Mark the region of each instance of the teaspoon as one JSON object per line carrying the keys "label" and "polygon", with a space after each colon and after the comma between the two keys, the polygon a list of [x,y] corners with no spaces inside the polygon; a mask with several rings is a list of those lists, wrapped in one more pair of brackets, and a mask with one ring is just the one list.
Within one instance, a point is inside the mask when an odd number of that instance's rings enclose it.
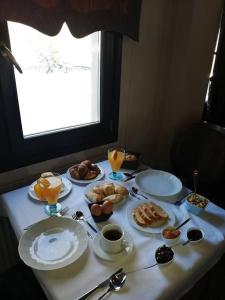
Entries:
{"label": "teaspoon", "polygon": [[97,299],[99,300],[103,299],[104,296],[110,292],[113,291],[117,292],[118,291],[124,286],[127,276],[126,273],[122,272],[118,274],[117,274],[110,279],[109,286],[108,290],[101,296]]}
{"label": "teaspoon", "polygon": [[80,211],[76,211],[76,213],[75,214],[77,219],[80,220],[81,220],[87,223],[90,228],[96,233],[98,233],[98,231],[85,219],[84,214]]}

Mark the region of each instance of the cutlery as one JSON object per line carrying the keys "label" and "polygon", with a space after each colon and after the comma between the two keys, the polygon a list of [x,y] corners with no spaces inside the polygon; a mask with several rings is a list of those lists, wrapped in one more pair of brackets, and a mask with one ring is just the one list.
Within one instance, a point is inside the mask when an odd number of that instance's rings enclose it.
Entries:
{"label": "cutlery", "polygon": [[77,219],[77,220],[81,220],[87,223],[90,228],[96,233],[98,233],[98,232],[85,218],[83,212],[79,211],[76,211],[75,214],[73,214],[72,219],[73,217]]}
{"label": "cutlery", "polygon": [[187,223],[192,219],[190,218],[189,218],[186,220],[178,226],[175,228],[177,230]]}
{"label": "cutlery", "polygon": [[81,297],[76,300],[84,300],[88,298],[88,296],[89,296],[95,291],[99,288],[102,288],[109,284],[110,281],[112,277],[116,275],[117,274],[121,273],[124,270],[121,268],[119,269],[109,277],[105,280],[99,284],[94,288],[85,294]]}
{"label": "cutlery", "polygon": [[[59,211],[55,216],[52,216],[49,218],[54,217],[62,217],[63,216],[68,212],[69,208],[70,207],[65,207]],[[34,225],[38,223],[40,221],[38,221],[34,223],[29,225],[28,226],[24,228],[24,230],[28,230],[30,228]]]}
{"label": "cutlery", "polygon": [[133,175],[146,170],[149,168],[142,168],[137,170],[136,170],[130,173],[125,172],[123,173],[124,175],[129,177],[133,176]]}
{"label": "cutlery", "polygon": [[132,191],[136,194],[143,197],[143,198],[148,199],[145,195],[139,193],[137,188],[133,187],[132,186]]}
{"label": "cutlery", "polygon": [[133,197],[139,200],[143,200],[141,198],[136,195],[133,191],[129,191],[129,194]]}
{"label": "cutlery", "polygon": [[[81,220],[77,219],[76,214],[73,214],[72,216],[72,220],[73,219],[79,222]],[[88,236],[92,239],[93,239],[93,236],[89,233],[90,232],[86,230]]]}
{"label": "cutlery", "polygon": [[130,176],[130,177],[124,180],[123,181],[123,182],[127,182],[127,181],[131,180],[137,176]]}
{"label": "cutlery", "polygon": [[108,290],[101,296],[97,299],[100,300],[104,298],[106,294],[111,293],[109,292],[114,291],[116,292],[120,290],[124,285],[127,277],[126,273],[122,272],[120,273],[119,273],[115,275],[110,279],[109,286]]}

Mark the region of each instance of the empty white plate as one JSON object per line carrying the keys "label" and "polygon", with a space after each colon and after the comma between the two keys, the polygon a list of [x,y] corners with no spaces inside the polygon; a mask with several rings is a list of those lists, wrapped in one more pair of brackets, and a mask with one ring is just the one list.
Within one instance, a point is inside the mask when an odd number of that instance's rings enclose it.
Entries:
{"label": "empty white plate", "polygon": [[174,175],[164,171],[157,170],[151,169],[149,169],[141,173],[136,176],[135,181],[140,190],[154,196],[160,196],[158,197],[167,196],[172,196],[180,192],[182,188],[182,184],[180,180],[175,176]]}
{"label": "empty white plate", "polygon": [[83,253],[87,247],[87,234],[84,228],[76,221],[72,219],[64,217],[56,218],[50,217],[39,222],[34,225],[25,232],[20,239],[18,249],[20,257],[24,262],[24,263],[33,268],[40,270],[50,270],[62,268],[76,261]]}

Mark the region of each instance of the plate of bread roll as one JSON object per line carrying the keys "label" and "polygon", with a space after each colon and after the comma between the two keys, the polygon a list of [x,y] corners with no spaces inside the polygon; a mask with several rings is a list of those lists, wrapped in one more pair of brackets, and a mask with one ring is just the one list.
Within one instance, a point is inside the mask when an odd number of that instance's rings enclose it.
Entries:
{"label": "plate of bread roll", "polygon": [[99,181],[90,184],[86,187],[84,192],[85,200],[90,203],[96,203],[104,201],[108,201],[115,205],[120,203],[127,199],[128,195],[128,191],[126,187],[121,184],[114,183],[105,181]]}

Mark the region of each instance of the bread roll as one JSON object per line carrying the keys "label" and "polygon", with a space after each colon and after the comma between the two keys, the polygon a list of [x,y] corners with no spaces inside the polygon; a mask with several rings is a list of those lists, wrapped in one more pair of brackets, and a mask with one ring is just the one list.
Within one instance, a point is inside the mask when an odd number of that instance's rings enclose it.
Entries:
{"label": "bread roll", "polygon": [[104,190],[102,186],[100,185],[93,187],[92,191],[97,194],[99,194],[103,197],[101,198],[104,198]]}
{"label": "bread roll", "polygon": [[103,197],[101,195],[91,191],[85,194],[89,201],[90,200],[92,202],[98,202],[102,201]]}
{"label": "bread roll", "polygon": [[105,197],[112,195],[115,193],[115,187],[113,183],[106,183],[108,184],[104,184],[102,187],[104,192]]}
{"label": "bread roll", "polygon": [[108,196],[102,199],[105,201],[108,201],[112,203],[113,204],[119,203],[119,202],[123,200],[123,196],[119,194],[115,194]]}
{"label": "bread roll", "polygon": [[115,185],[115,193],[118,194],[125,196],[129,195],[128,194],[128,190],[124,187],[119,185]]}

